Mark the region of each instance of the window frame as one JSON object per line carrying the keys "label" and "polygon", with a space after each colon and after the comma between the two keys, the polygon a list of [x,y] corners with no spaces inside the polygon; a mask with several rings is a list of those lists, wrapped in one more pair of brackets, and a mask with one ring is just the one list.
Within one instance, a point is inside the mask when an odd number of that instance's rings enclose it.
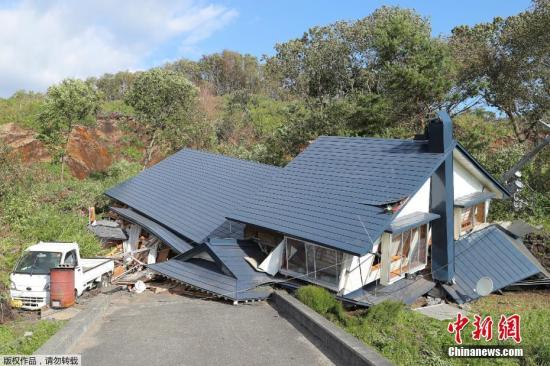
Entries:
{"label": "window frame", "polygon": [[[389,263],[387,269],[389,272],[388,276],[390,284],[401,279],[407,274],[415,273],[427,267],[428,261],[428,250],[430,227],[430,223],[425,223],[420,225],[412,227],[396,234],[390,233],[389,242],[390,247],[386,249],[389,250]],[[413,253],[417,253],[417,260],[414,267],[410,267],[413,263],[412,258]],[[392,271],[392,266],[395,262],[399,262],[399,267]],[[399,259],[392,260],[397,255]],[[392,273],[398,271],[398,276]],[[426,234],[423,239],[421,233]],[[422,245],[425,250],[420,250]],[[383,270],[382,264],[379,271]],[[396,245],[396,239],[400,242]],[[421,229],[425,226],[425,230]],[[422,258],[419,257],[422,253]]]}
{"label": "window frame", "polygon": [[[459,213],[454,215],[455,220],[460,219],[459,223],[455,223],[455,230],[458,230],[458,234],[455,232],[455,240],[474,231],[478,226],[487,222],[487,201],[483,201],[476,204],[470,206],[464,207],[457,207],[455,206],[454,210]],[[465,225],[465,213],[468,213],[467,217],[469,224]]]}
{"label": "window frame", "polygon": [[[317,284],[335,291],[339,290],[341,279],[342,281],[343,276],[345,260],[343,252],[330,248],[325,247],[302,240],[291,237],[285,236],[283,263],[279,271],[281,273],[288,276],[296,277],[301,280]],[[335,255],[336,271],[336,278],[334,283],[321,279],[317,278],[317,267],[316,250],[319,249],[329,251],[333,251]],[[304,246],[305,258],[304,268],[306,269],[306,273],[303,273],[288,269],[288,239],[296,242],[300,242]],[[310,254],[313,253],[313,265],[315,277],[311,277],[309,269],[310,266],[309,259]]]}
{"label": "window frame", "polygon": [[64,259],[63,260],[63,264],[66,265],[67,258],[72,254],[74,255],[74,266],[75,268],[78,267],[79,263],[78,262],[78,257],[76,252],[76,248],[65,253]]}

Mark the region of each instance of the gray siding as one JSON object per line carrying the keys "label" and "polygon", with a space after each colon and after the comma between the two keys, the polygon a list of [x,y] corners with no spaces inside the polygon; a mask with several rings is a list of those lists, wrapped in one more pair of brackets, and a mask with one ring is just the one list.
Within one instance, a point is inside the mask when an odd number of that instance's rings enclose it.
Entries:
{"label": "gray siding", "polygon": [[414,194],[442,162],[444,154],[427,152],[426,141],[396,140],[365,138],[320,137],[286,167],[275,175],[270,182],[241,204],[240,208],[229,214],[229,218],[290,235],[358,255],[363,255],[371,251],[373,243],[388,227],[395,215],[387,214],[382,208],[385,204],[395,202]]}
{"label": "gray siding", "polygon": [[127,205],[189,240],[196,243],[201,243],[213,236],[242,238],[244,225],[230,225],[225,218],[237,205],[259,186],[265,183],[279,168],[205,152],[184,149],[123,183],[108,190],[106,195]]}

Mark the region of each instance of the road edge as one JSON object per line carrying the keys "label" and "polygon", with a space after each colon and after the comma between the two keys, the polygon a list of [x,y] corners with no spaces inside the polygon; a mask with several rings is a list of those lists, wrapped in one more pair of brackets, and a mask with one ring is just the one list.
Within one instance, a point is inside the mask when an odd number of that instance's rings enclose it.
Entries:
{"label": "road edge", "polygon": [[374,349],[366,345],[366,344],[337,326],[283,290],[275,290],[272,295],[270,304],[281,314],[286,316],[295,321],[313,336],[320,341],[321,345],[340,359],[345,365],[354,366],[366,365],[375,366],[389,366],[393,364]]}
{"label": "road edge", "polygon": [[95,298],[78,314],[74,318],[70,319],[66,325],[56,333],[37,350],[34,353],[34,355],[53,355],[68,354],[73,346],[78,342],[80,338],[89,328],[93,323],[103,316],[109,304],[109,295],[100,294]]}

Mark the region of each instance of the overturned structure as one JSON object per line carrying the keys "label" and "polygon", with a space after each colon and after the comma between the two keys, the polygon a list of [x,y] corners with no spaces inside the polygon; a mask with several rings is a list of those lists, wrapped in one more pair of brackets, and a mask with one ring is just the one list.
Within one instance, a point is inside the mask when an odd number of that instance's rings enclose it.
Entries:
{"label": "overturned structure", "polygon": [[254,290],[259,286],[278,281],[293,281],[314,283],[335,292],[340,299],[359,305],[370,305],[391,297],[408,303],[440,284],[457,303],[476,299],[475,282],[482,277],[492,278],[496,290],[534,276],[547,275],[518,239],[503,228],[486,223],[491,199],[507,199],[508,191],[493,177],[453,138],[451,119],[443,112],[428,123],[425,134],[413,140],[401,140],[347,137],[320,137],[284,168],[275,167],[193,150],[183,150],[105,193],[117,202],[113,211],[157,237],[178,254],[169,261],[148,266],[154,271],[202,290],[233,301],[255,300],[267,297],[266,289]]}

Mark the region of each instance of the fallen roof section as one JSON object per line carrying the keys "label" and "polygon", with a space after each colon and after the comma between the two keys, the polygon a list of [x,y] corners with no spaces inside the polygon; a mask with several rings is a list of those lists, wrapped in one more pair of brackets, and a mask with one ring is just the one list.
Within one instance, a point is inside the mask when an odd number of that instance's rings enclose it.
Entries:
{"label": "fallen roof section", "polygon": [[211,237],[224,237],[243,238],[243,226],[230,225],[225,218],[233,209],[253,191],[270,179],[280,168],[206,152],[184,149],[142,172],[136,176],[108,190],[106,195],[129,206],[136,211],[168,228],[178,234],[197,244],[201,244]]}
{"label": "fallen roof section", "polygon": [[213,239],[209,242],[201,245],[185,253],[163,263],[148,265],[149,268],[163,275],[214,295],[214,296],[234,301],[262,300],[268,297],[271,291],[264,289],[257,289],[257,286],[278,281],[276,279],[264,273],[256,271],[244,258],[250,257],[260,262],[263,256],[256,244],[245,240],[225,239]]}
{"label": "fallen roof section", "polygon": [[448,153],[429,153],[427,141],[396,140],[368,138],[324,137],[319,138],[283,169],[273,176],[269,183],[242,203],[240,208],[229,214],[228,218],[287,234],[312,242],[356,255],[364,255],[372,250],[373,243],[388,227],[395,215],[388,214],[382,207],[371,203],[396,202],[413,195],[435,171]]}
{"label": "fallen roof section", "polygon": [[442,286],[456,302],[460,304],[474,300],[481,296],[475,292],[476,286],[481,277],[488,277],[492,279],[495,291],[525,279],[541,272],[538,265],[532,256],[526,256],[516,245],[524,245],[518,243],[497,225],[492,225],[468,235],[455,242],[455,284]]}
{"label": "fallen roof section", "polygon": [[427,293],[435,287],[435,283],[431,281],[427,280],[421,277],[415,278],[403,278],[389,285],[385,286],[376,283],[372,283],[348,294],[338,297],[342,300],[356,305],[367,306],[372,306],[387,300],[400,301],[408,305],[412,304],[415,301],[421,296]]}
{"label": "fallen roof section", "polygon": [[114,207],[111,207],[111,210],[127,220],[141,226],[145,230],[154,235],[169,246],[175,251],[179,253],[183,253],[193,248],[194,246],[167,228],[160,224],[130,209]]}

